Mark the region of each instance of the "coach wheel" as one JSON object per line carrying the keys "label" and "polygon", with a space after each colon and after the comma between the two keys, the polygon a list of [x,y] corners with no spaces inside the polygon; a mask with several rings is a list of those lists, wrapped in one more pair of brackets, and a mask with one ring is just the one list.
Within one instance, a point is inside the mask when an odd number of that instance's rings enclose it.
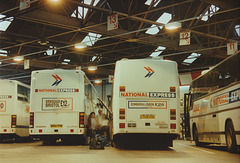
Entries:
{"label": "coach wheel", "polygon": [[236,138],[234,128],[232,122],[228,121],[230,122],[227,122],[226,128],[225,131],[225,135],[227,148],[229,152],[235,152],[237,151]]}
{"label": "coach wheel", "polygon": [[196,127],[194,127],[194,133],[193,133],[196,146],[200,146],[201,144],[199,141],[198,132]]}

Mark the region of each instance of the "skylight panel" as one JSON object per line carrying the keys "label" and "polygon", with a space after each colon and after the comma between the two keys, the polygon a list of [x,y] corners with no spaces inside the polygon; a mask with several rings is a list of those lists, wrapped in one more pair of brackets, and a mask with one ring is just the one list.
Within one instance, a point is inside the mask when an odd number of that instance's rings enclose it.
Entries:
{"label": "skylight panel", "polygon": [[171,14],[164,12],[158,19],[156,22],[164,24],[167,24],[172,18],[172,14]]}
{"label": "skylight panel", "polygon": [[4,20],[0,20],[0,30],[2,31],[6,31],[7,29],[10,25],[13,20],[13,17],[11,17],[4,19],[5,15],[0,14],[0,19],[4,18],[2,19]]}
{"label": "skylight panel", "polygon": [[[153,0],[148,0],[144,3],[147,5],[150,5],[152,1]],[[154,8],[155,7],[162,1],[160,0],[158,1],[156,1],[158,2],[154,4]]]}
{"label": "skylight panel", "polygon": [[93,56],[91,60],[91,62],[94,62],[97,57],[98,56]]}
{"label": "skylight panel", "polygon": [[[76,17],[84,19],[85,18],[88,11],[88,8],[83,7],[79,6],[78,7],[78,14],[76,9],[72,14],[71,17]],[[89,5],[90,5],[92,0],[84,0],[83,3]],[[93,6],[96,6],[97,4],[100,0],[95,0],[93,4]]]}
{"label": "skylight panel", "polygon": [[220,8],[214,5],[211,5],[210,8],[210,17],[214,16],[213,15],[213,13],[217,12]]}
{"label": "skylight panel", "polygon": [[187,65],[189,65],[194,62],[197,58],[201,56],[201,54],[197,53],[193,53],[187,57],[188,58],[184,60],[183,63]]}
{"label": "skylight panel", "polygon": [[236,25],[235,28],[236,32],[238,35],[239,37],[240,35],[240,25]]}
{"label": "skylight panel", "polygon": [[210,18],[208,17],[212,17],[214,13],[218,11],[220,8],[214,5],[211,5],[208,10],[209,11],[207,11],[203,14],[200,15],[202,21],[206,21]]}
{"label": "skylight panel", "polygon": [[62,61],[66,62],[70,62],[70,59],[65,59]]}
{"label": "skylight panel", "polygon": [[157,34],[159,31],[158,27],[156,25],[152,25],[145,33],[153,35]]}
{"label": "skylight panel", "polygon": [[[171,14],[164,12],[158,19],[156,22],[164,24],[167,24],[172,18],[172,14]],[[159,32],[159,28],[161,29],[164,27],[159,26],[161,27],[157,27],[157,25],[153,24],[145,33],[153,35],[157,34]]]}
{"label": "skylight panel", "polygon": [[82,40],[82,43],[85,43],[89,46],[93,46],[102,35],[100,34],[93,33],[89,32],[87,36]]}
{"label": "skylight panel", "polygon": [[57,50],[51,50],[56,48],[57,47],[49,46],[49,50],[46,51],[47,55],[51,56],[56,54],[57,52]]}
{"label": "skylight panel", "polygon": [[165,51],[166,47],[159,46],[150,56],[151,57],[158,57],[163,51],[164,49]]}
{"label": "skylight panel", "polygon": [[1,50],[0,48],[0,56],[7,56],[7,51],[5,50]]}

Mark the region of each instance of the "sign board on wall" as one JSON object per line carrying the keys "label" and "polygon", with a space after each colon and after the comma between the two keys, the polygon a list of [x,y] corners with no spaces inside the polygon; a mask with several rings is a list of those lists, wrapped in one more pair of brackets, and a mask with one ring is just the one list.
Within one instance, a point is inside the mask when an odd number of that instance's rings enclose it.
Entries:
{"label": "sign board on wall", "polygon": [[110,30],[118,29],[118,14],[115,14],[108,16],[107,20],[108,18],[107,23],[107,28],[108,32]]}
{"label": "sign board on wall", "polygon": [[236,54],[238,51],[238,46],[237,42],[233,43],[228,43],[227,46],[227,54],[230,55]]}
{"label": "sign board on wall", "polygon": [[26,9],[30,7],[30,0],[20,0],[20,10],[22,10]]}
{"label": "sign board on wall", "polygon": [[180,39],[179,44],[180,46],[185,45],[190,45],[190,33],[191,35],[190,31],[186,32],[180,32]]}

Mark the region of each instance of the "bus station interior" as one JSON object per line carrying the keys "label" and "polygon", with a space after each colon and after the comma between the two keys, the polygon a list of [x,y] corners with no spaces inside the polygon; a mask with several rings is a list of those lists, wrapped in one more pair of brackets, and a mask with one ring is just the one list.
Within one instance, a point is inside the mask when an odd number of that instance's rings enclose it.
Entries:
{"label": "bus station interior", "polygon": [[[144,162],[148,161],[155,162],[177,162],[178,158],[182,162],[202,162],[202,156],[207,155],[204,159],[208,162],[217,160],[221,162],[240,162],[239,150],[237,154],[228,153],[224,147],[195,147],[191,141],[186,139],[183,122],[184,116],[184,94],[189,92],[189,88],[192,81],[232,55],[239,55],[240,27],[240,1],[236,0],[6,0],[0,0],[0,80],[16,80],[31,86],[31,75],[32,71],[57,69],[74,70],[82,70],[93,84],[97,91],[101,100],[111,109],[112,105],[113,79],[116,62],[125,59],[136,59],[153,58],[176,61],[179,75],[180,95],[180,104],[181,131],[178,140],[174,141],[172,148],[157,150],[120,150],[109,146],[105,151],[89,151],[87,146],[43,146],[39,141],[20,143],[0,143],[0,153],[5,151],[18,153],[13,157],[9,154],[0,154],[0,158],[0,162],[28,162],[26,158],[39,151],[46,157],[47,161],[39,157],[37,162],[71,162],[82,159],[86,162],[96,162],[99,157],[99,162],[121,161],[134,162]],[[59,153],[51,155],[51,148]],[[16,149],[21,149],[25,152],[24,156]],[[178,25],[173,29],[169,29],[169,25]],[[143,71],[151,73],[151,70],[145,68]],[[234,71],[239,74],[239,66]]]}

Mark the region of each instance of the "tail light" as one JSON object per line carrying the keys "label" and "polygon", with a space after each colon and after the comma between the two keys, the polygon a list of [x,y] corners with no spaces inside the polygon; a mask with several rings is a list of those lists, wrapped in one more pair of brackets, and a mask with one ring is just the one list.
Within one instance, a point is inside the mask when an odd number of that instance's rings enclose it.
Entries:
{"label": "tail light", "polygon": [[32,128],[34,128],[34,113],[32,111],[30,114],[30,123],[29,127]]}
{"label": "tail light", "polygon": [[82,128],[85,126],[84,123],[84,116],[85,116],[84,112],[80,112],[79,115],[79,127]]}
{"label": "tail light", "polygon": [[16,124],[17,116],[16,115],[12,115],[11,120],[11,128],[16,128]]}
{"label": "tail light", "polygon": [[125,128],[125,123],[119,123],[119,128]]}
{"label": "tail light", "polygon": [[170,124],[170,129],[176,129],[176,124],[174,123],[175,124]]}
{"label": "tail light", "polygon": [[119,112],[119,119],[125,119],[125,109],[120,109]]}
{"label": "tail light", "polygon": [[170,109],[170,120],[176,120],[176,109]]}

